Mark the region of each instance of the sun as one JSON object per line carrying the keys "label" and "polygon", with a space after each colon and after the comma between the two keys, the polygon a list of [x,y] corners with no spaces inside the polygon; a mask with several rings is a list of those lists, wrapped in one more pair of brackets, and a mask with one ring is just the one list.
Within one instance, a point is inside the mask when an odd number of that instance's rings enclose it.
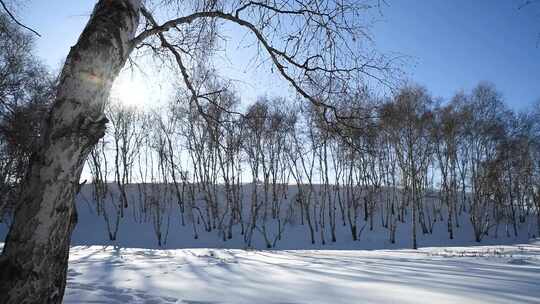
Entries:
{"label": "sun", "polygon": [[148,85],[139,77],[135,75],[129,75],[129,73],[122,73],[117,79],[114,83],[112,89],[111,94],[111,98],[120,102],[123,104],[133,106],[142,107],[148,104],[150,99],[152,98]]}

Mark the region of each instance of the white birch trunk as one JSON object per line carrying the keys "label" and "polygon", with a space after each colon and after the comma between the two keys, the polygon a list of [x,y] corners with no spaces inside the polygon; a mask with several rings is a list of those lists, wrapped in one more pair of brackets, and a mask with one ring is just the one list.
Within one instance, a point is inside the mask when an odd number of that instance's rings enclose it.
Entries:
{"label": "white birch trunk", "polygon": [[13,224],[7,238],[0,262],[0,303],[61,303],[65,287],[71,233],[77,221],[74,197],[78,191],[80,174],[90,150],[104,134],[107,119],[103,115],[104,104],[108,98],[112,83],[123,66],[132,49],[130,41],[136,32],[139,20],[140,0],[100,0],[96,5],[88,23],[75,46],[71,48],[61,75],[56,98],[46,124],[39,150],[32,158],[25,182],[22,198],[17,207]]}

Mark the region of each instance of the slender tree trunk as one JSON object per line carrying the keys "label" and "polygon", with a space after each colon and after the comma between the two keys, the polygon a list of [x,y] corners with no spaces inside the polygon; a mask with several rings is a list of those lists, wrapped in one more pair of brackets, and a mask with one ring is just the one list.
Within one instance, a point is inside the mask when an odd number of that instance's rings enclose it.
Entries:
{"label": "slender tree trunk", "polygon": [[412,212],[412,247],[413,249],[417,249],[417,234],[416,230],[417,223],[416,225],[417,219],[417,206],[418,208],[416,193],[416,188],[414,184],[413,183],[413,187],[412,202],[411,200],[412,208],[411,206]]}
{"label": "slender tree trunk", "polygon": [[111,85],[124,64],[132,49],[130,40],[134,35],[138,25],[138,12],[141,4],[139,0],[100,0],[96,5],[88,23],[75,46],[71,49],[63,69],[57,91],[57,95],[46,124],[39,150],[32,157],[26,178],[22,197],[18,204],[13,224],[9,232],[0,262],[0,303],[61,303],[65,289],[70,237],[77,220],[74,198],[79,189],[79,179],[83,166],[90,151],[104,133],[107,120],[103,114],[103,107],[109,95]]}

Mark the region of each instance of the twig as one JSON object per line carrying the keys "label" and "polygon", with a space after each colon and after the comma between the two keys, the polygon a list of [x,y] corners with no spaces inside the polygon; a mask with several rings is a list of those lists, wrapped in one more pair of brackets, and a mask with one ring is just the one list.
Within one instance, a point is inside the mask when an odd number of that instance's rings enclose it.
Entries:
{"label": "twig", "polygon": [[14,22],[18,25],[30,31],[39,37],[41,37],[41,35],[35,30],[23,24],[16,19],[16,18],[7,7],[3,0],[0,0],[0,4],[1,4],[3,8]]}

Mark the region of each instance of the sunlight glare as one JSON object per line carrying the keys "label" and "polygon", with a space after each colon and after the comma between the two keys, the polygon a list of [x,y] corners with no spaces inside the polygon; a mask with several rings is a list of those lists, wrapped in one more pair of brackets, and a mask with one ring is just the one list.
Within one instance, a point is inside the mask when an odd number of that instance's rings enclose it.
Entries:
{"label": "sunlight glare", "polygon": [[112,100],[117,100],[122,103],[126,105],[141,107],[147,105],[152,97],[149,88],[145,82],[139,77],[121,74],[115,82],[112,89],[111,96]]}

